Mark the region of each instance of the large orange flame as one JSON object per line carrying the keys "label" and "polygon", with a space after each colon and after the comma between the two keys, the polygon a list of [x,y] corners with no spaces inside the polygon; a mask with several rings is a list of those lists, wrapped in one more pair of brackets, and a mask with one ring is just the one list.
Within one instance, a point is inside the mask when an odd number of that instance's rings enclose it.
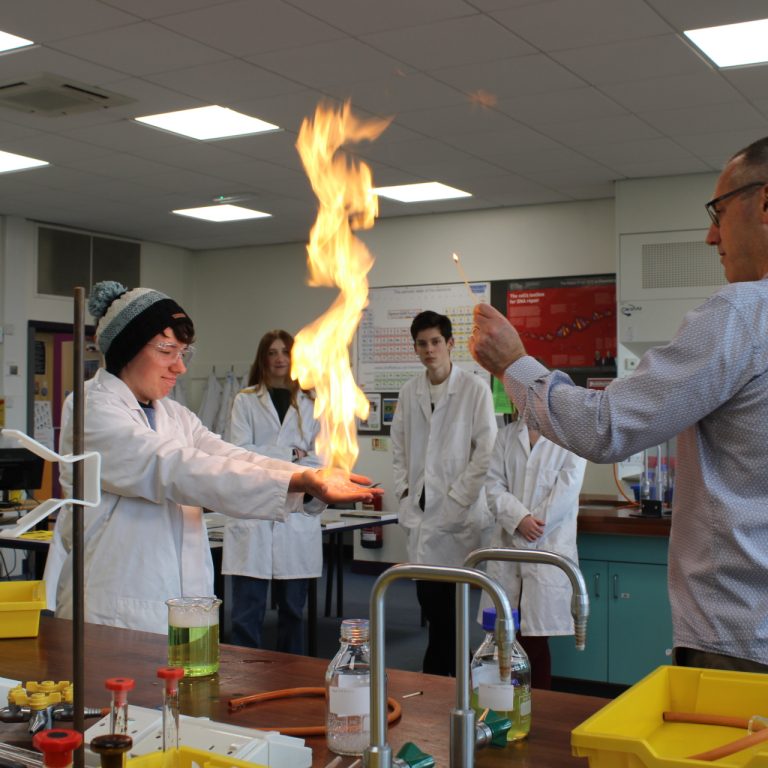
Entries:
{"label": "large orange flame", "polygon": [[368,292],[367,274],[373,265],[373,258],[364,244],[352,234],[353,229],[370,229],[378,212],[378,200],[373,191],[371,170],[365,163],[352,161],[338,151],[345,143],[376,139],[389,124],[389,120],[374,119],[363,121],[353,117],[348,101],[340,110],[319,105],[313,119],[303,120],[296,146],[319,203],[319,211],[307,245],[310,286],[338,286],[340,293],[327,311],[297,334],[292,350],[291,376],[305,389],[314,388],[316,393],[315,414],[322,424],[316,447],[327,466],[350,472],[359,453],[354,416],[364,419],[368,417],[369,401],[355,383],[350,366],[349,347],[367,302]]}

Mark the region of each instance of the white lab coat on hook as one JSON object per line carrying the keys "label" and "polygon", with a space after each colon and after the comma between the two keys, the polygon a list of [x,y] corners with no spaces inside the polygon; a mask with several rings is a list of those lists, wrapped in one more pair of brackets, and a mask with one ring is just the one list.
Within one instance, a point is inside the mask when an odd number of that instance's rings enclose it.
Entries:
{"label": "white lab coat on hook", "polygon": [[[293,514],[289,519],[279,522],[260,520],[228,519],[225,527],[222,566],[222,573],[264,579],[294,579],[319,577],[322,572],[322,537],[319,518],[313,515]],[[297,396],[298,411],[293,407],[288,408],[282,424],[266,387],[248,387],[236,395],[231,418],[231,441],[242,448],[275,458],[291,461],[293,447],[299,448],[308,455],[297,464],[312,467],[321,467],[322,462],[315,452],[315,440],[321,426],[314,416],[314,400],[301,390]]]}

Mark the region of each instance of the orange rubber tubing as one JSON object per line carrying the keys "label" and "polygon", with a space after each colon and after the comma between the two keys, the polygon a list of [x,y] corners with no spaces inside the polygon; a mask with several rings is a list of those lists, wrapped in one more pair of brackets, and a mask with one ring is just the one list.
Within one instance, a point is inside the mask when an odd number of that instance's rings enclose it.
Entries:
{"label": "orange rubber tubing", "polygon": [[[279,699],[301,697],[325,697],[326,692],[324,687],[295,687],[297,688],[282,689],[235,698],[228,700],[228,708],[230,712],[235,712],[249,705]],[[274,730],[286,735],[301,736],[323,736],[326,732],[325,725],[314,726],[268,727],[260,726],[258,730]],[[400,719],[402,712],[400,704],[390,696],[387,700],[388,708],[387,723],[391,724]]]}

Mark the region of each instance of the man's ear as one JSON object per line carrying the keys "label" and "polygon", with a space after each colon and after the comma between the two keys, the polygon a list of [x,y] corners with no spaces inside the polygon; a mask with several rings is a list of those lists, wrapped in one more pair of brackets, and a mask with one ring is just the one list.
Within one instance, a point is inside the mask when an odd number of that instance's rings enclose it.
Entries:
{"label": "man's ear", "polygon": [[449,350],[453,349],[455,345],[455,341],[454,337],[451,337],[447,342],[447,346]]}

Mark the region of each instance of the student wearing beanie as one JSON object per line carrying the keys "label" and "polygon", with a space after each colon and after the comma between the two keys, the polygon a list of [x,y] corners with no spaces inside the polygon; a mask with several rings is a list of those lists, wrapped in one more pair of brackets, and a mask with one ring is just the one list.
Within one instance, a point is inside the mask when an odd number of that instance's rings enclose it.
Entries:
{"label": "student wearing beanie", "polygon": [[[127,289],[119,283],[107,280],[94,286],[87,307],[97,322],[96,340],[105,364],[85,386],[85,450],[101,453],[101,503],[85,513],[85,621],[165,634],[167,630],[167,598],[213,594],[213,568],[202,511],[203,507],[234,517],[284,521],[292,512],[321,512],[326,503],[371,499],[376,492],[336,475],[306,469],[298,472],[296,464],[263,456],[231,445],[206,429],[192,412],[166,397],[187,367],[194,339],[194,325],[182,307],[165,294],[146,288]],[[72,618],[71,517],[67,511],[59,516],[45,574],[49,589],[56,584],[56,617]],[[60,451],[72,453],[72,400],[68,397],[63,408]],[[62,464],[63,493],[71,492],[71,477]],[[304,493],[316,498],[304,505]]]}

